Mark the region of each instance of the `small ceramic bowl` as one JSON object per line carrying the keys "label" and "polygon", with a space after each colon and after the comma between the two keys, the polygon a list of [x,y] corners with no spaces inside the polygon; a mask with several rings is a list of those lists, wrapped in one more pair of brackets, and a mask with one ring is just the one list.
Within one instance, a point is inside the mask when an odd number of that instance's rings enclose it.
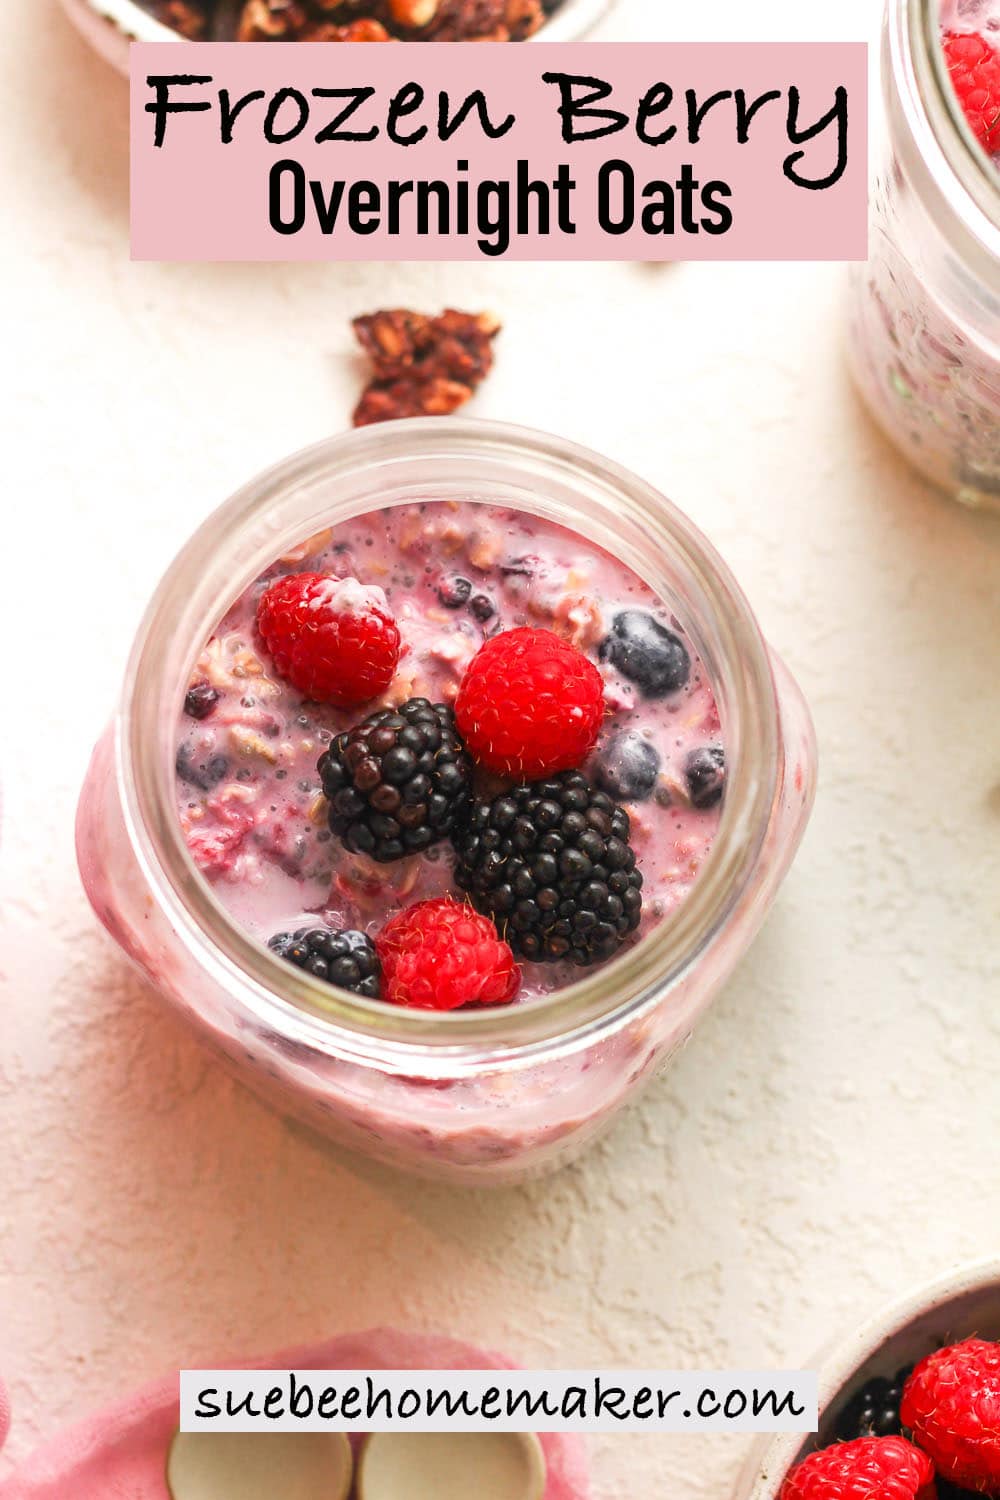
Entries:
{"label": "small ceramic bowl", "polygon": [[756,1444],[734,1492],[734,1500],[777,1500],[784,1480],[791,1468],[816,1448],[827,1446],[833,1439],[833,1425],[842,1408],[872,1377],[892,1375],[943,1345],[976,1335],[1000,1340],[1000,1260],[961,1267],[869,1320],[852,1337],[818,1359],[820,1432],[804,1440],[800,1435],[788,1434]]}
{"label": "small ceramic bowl", "polygon": [[[135,0],[63,0],[65,9],[78,28],[95,49],[123,74],[128,72],[128,48],[132,41],[154,42],[183,40],[178,33],[160,23]],[[560,8],[536,35],[538,41],[563,42],[581,39],[614,4],[616,0],[563,0]]]}
{"label": "small ceramic bowl", "polygon": [[356,1500],[454,1500],[465,1500],[473,1494],[480,1500],[541,1500],[546,1490],[546,1465],[539,1438],[529,1433],[475,1431],[438,1434],[399,1432],[372,1434],[363,1442],[357,1466]]}

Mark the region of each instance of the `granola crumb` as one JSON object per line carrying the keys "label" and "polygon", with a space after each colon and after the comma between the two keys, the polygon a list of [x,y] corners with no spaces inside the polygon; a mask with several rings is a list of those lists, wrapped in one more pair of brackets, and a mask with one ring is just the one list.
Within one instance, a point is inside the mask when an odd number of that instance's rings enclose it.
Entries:
{"label": "granola crumb", "polygon": [[205,6],[194,0],[157,0],[150,8],[154,16],[160,23],[177,32],[187,40],[198,41],[206,38],[208,29],[208,19]]}
{"label": "granola crumb", "polygon": [[375,18],[362,18],[343,24],[335,24],[323,21],[307,26],[296,39],[301,41],[342,43],[347,42],[381,43],[394,40],[383,24]]}
{"label": "granola crumb", "polygon": [[450,309],[433,318],[404,309],[389,309],[356,318],[352,325],[358,341],[372,363],[373,375],[354,412],[353,423],[358,427],[406,417],[449,415],[467,402],[493,365],[492,342],[501,328],[498,318],[488,313],[473,314]]}

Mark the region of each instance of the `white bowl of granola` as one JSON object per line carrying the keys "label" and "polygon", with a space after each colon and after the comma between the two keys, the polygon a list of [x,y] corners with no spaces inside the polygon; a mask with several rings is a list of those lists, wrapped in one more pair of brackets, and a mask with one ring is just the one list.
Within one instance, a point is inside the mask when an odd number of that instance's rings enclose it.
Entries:
{"label": "white bowl of granola", "polygon": [[[85,38],[117,69],[126,74],[131,41],[156,42],[191,40],[385,40],[383,24],[368,14],[362,0],[344,0],[343,6],[331,11],[331,0],[142,0],[63,0],[64,7]],[[507,20],[497,30],[510,32],[509,37],[476,30],[461,35],[463,6],[481,8],[482,0],[372,0],[371,11],[383,14],[400,28],[400,37],[433,39],[432,25],[446,6],[451,14],[438,40],[524,40],[568,41],[581,39],[616,2],[612,0],[495,0],[496,12]],[[349,9],[357,13],[350,25],[342,24]],[[537,5],[546,9],[545,19],[538,23]]]}

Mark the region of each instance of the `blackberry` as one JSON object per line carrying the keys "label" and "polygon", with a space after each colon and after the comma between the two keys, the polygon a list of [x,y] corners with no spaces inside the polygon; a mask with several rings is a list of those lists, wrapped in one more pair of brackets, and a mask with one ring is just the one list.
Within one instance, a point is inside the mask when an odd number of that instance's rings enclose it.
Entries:
{"label": "blackberry", "polygon": [[355,930],[338,931],[323,927],[275,934],[268,941],[268,946],[275,954],[320,979],[367,998],[379,998],[380,966],[374,945],[366,934]]}
{"label": "blackberry", "polygon": [[514,788],[490,799],[478,798],[469,804],[452,839],[458,856],[454,880],[480,911],[493,917],[516,954],[532,961],[566,960],[582,967],[608,959],[640,922],[642,877],[629,842],[630,824],[628,814],[578,772],[572,771]]}
{"label": "blackberry", "polygon": [[876,1377],[867,1382],[844,1407],[837,1418],[834,1435],[838,1441],[848,1441],[867,1436],[884,1437],[901,1434],[900,1407],[904,1385],[912,1370],[911,1366],[899,1370],[893,1377]]}
{"label": "blackberry", "polygon": [[665,627],[646,611],[638,609],[628,609],[618,613],[614,618],[611,631],[600,644],[600,659],[611,663],[622,675],[634,683],[647,698],[660,698],[678,691],[687,684],[690,674],[690,656],[680,637]]}
{"label": "blackberry", "polygon": [[692,805],[699,810],[707,810],[715,806],[722,798],[725,786],[725,754],[721,747],[703,747],[690,753],[685,764],[685,780]]}
{"label": "blackberry", "polygon": [[317,765],[328,807],[328,824],[349,850],[385,863],[425,850],[448,833],[471,791],[472,764],[457,734],[451,709],[442,704],[432,705],[426,698],[413,698],[397,709],[379,710],[348,731],[335,737]]}

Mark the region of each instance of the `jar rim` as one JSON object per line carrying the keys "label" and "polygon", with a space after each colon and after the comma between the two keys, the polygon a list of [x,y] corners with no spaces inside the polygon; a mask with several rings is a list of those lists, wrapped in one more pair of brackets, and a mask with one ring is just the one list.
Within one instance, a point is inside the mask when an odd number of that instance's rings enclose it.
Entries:
{"label": "jar rim", "polygon": [[[187,949],[266,1028],[311,1049],[366,1059],[374,1043],[385,1057],[439,1051],[453,1067],[472,1051],[506,1061],[558,1045],[572,1050],[657,1001],[703,957],[748,893],[780,786],[778,707],[769,653],[749,605],[724,561],[692,522],[653,487],[616,463],[565,439],[506,424],[454,417],[404,420],[356,430],[304,449],[253,478],[201,524],[164,574],[136,636],[116,726],[116,771],[127,832],[146,881]],[[576,499],[590,538],[599,507],[616,546],[604,548],[647,581],[656,554],[688,579],[692,598],[674,606],[702,652],[728,729],[736,732],[739,752],[727,769],[727,792],[712,850],[683,903],[622,954],[563,989],[503,1009],[439,1013],[403,1009],[342,992],[281,961],[230,916],[188,853],[176,809],[173,769],[177,715],[193,663],[230,602],[292,542],[309,535],[315,515],[291,532],[276,514],[323,487],[328,525],[375,508],[364,485],[407,504],[406,475],[439,473],[434,495],[450,474],[469,474],[469,500],[485,500],[484,480],[476,467],[497,466],[499,492],[513,495],[519,482],[526,494],[504,502],[581,531],[571,517],[550,515],[562,492]],[[261,534],[236,577],[226,555],[226,542],[255,526]]]}
{"label": "jar rim", "polygon": [[884,82],[887,91],[894,81],[897,95],[888,98],[897,125],[905,126],[904,163],[907,172],[930,201],[936,223],[951,223],[963,237],[963,254],[987,282],[996,284],[1000,259],[1000,173],[974,136],[949,77],[941,36],[940,0],[887,0],[886,44],[888,65]]}

